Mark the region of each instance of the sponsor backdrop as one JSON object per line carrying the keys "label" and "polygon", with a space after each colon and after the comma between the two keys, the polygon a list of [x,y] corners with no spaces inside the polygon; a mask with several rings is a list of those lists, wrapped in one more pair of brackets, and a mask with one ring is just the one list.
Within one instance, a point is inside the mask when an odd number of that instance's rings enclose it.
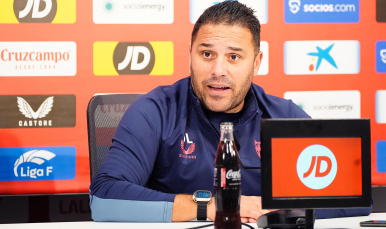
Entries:
{"label": "sponsor backdrop", "polygon": [[[90,182],[86,114],[87,103],[96,93],[145,93],[160,85],[171,84],[189,75],[189,52],[190,36],[194,23],[205,8],[223,0],[18,0],[0,1],[0,157],[0,194],[61,193],[87,192]],[[239,0],[255,9],[262,25],[261,48],[264,57],[260,71],[253,81],[264,88],[270,94],[291,99],[314,118],[371,118],[372,185],[386,185],[386,0]],[[103,108],[103,113],[116,110]]]}

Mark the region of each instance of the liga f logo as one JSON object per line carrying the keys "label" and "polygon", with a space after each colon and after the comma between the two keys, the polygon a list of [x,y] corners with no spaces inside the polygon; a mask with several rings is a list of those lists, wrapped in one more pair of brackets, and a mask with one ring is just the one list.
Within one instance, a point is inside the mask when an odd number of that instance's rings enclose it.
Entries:
{"label": "liga f logo", "polygon": [[94,47],[93,66],[94,74],[98,76],[104,75],[108,76],[119,75],[172,75],[174,71],[174,46],[172,42],[168,41],[153,41],[149,42],[95,42]]}
{"label": "liga f logo", "polygon": [[76,19],[76,0],[4,0],[0,2],[0,9],[2,9],[2,13],[0,15],[0,23],[51,23],[70,24],[75,23]]}
{"label": "liga f logo", "polygon": [[296,168],[298,176],[302,183],[309,188],[316,190],[323,189],[330,185],[334,180],[336,176],[338,167],[337,162],[335,156],[332,151],[328,148],[322,145],[315,144],[307,147],[300,154],[298,158]]}

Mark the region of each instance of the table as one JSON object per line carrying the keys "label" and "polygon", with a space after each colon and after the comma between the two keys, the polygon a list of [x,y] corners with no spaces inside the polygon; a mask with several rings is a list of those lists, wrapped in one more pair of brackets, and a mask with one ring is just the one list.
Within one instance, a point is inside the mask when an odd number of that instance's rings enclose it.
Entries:
{"label": "table", "polygon": [[[139,229],[178,229],[194,227],[207,224],[212,224],[212,222],[194,222],[172,223],[122,223],[100,222],[95,222],[92,221],[88,222],[72,222],[50,223],[17,224],[0,224],[0,229],[111,229],[128,229],[132,228]],[[370,216],[358,217],[335,218],[331,219],[322,219],[316,220],[314,228],[361,228],[358,223],[362,221],[373,220],[386,220],[386,213],[372,213]],[[249,223],[252,227],[257,228],[256,224]],[[243,226],[242,229],[247,228]],[[214,228],[212,227],[206,227],[209,228]]]}

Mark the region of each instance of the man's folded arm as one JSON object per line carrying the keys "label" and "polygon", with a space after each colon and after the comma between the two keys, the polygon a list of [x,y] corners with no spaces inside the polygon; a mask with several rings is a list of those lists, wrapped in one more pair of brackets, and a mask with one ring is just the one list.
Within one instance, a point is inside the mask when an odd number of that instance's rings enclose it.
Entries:
{"label": "man's folded arm", "polygon": [[100,167],[96,176],[93,180],[90,187],[90,205],[92,212],[92,218],[96,221],[158,222],[170,222],[175,194],[164,193],[146,188],[145,186],[152,172],[160,145],[161,134],[163,121],[156,103],[147,99],[140,98],[130,106],[120,122],[110,150],[106,157],[105,161]]}

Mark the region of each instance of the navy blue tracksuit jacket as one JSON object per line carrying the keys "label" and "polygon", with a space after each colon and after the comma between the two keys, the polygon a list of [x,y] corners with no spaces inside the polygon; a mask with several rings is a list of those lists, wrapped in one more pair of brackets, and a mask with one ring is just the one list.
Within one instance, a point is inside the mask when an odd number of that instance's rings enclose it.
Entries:
{"label": "navy blue tracksuit jacket", "polygon": [[[176,194],[192,194],[197,190],[210,190],[213,194],[214,159],[219,140],[219,134],[206,117],[201,107],[200,101],[194,94],[189,77],[181,80],[170,86],[161,86],[140,97],[128,108],[119,125],[111,147],[105,161],[100,168],[90,187],[90,204],[92,212],[92,218],[96,221],[170,222],[171,218],[173,202]],[[246,97],[242,116],[234,124],[234,134],[237,138],[241,147],[239,151],[241,159],[246,166],[260,166],[259,148],[260,136],[260,118],[310,118],[307,114],[291,101],[266,94],[262,88],[253,83]],[[242,195],[251,196],[261,196],[261,175],[260,170],[245,170],[241,167],[242,187]],[[372,209],[329,209],[327,210],[316,210],[317,218],[324,218],[360,215],[368,215]]]}

